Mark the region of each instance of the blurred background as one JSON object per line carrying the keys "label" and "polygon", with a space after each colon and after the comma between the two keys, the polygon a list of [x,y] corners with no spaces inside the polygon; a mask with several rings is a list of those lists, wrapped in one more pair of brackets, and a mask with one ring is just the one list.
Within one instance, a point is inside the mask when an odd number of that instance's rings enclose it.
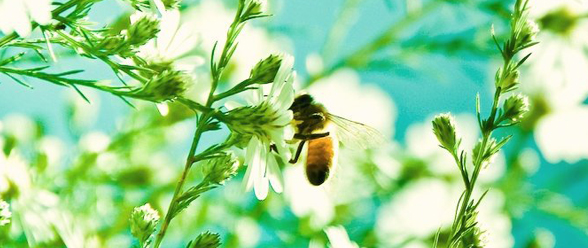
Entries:
{"label": "blurred background", "polygon": [[[282,195],[271,192],[266,200],[258,201],[252,192],[243,194],[242,181],[245,167],[240,168],[238,175],[223,186],[205,194],[174,220],[164,241],[164,247],[181,247],[203,230],[220,232],[224,247],[324,247],[329,243],[323,228],[344,225],[351,240],[364,247],[431,247],[437,231],[447,236],[463,184],[451,156],[438,147],[430,122],[435,114],[446,112],[456,115],[458,134],[469,152],[479,136],[475,114],[476,93],[480,94],[483,112],[491,107],[494,75],[502,60],[490,36],[492,25],[500,42],[507,33],[511,1],[367,0],[275,1],[268,2],[269,18],[253,21],[243,30],[235,56],[221,87],[226,88],[247,77],[251,66],[271,53],[284,52],[294,55],[298,92],[310,92],[333,113],[375,127],[391,140],[379,149],[360,151],[341,149],[338,166],[329,182],[321,187],[312,187],[306,181],[301,164],[284,166],[285,191]],[[133,208],[148,202],[162,214],[170,200],[190,144],[194,126],[191,111],[172,102],[168,116],[162,117],[153,103],[134,101],[136,108],[131,108],[117,97],[91,89],[81,88],[92,103],[86,103],[75,91],[32,79],[27,80],[35,89],[28,89],[1,75],[0,80],[0,141],[4,151],[0,156],[0,187],[3,197],[14,197],[13,222],[2,238],[11,247],[61,247],[70,242],[82,243],[84,247],[129,247],[134,244],[129,228],[128,219]],[[588,163],[588,110],[586,106],[588,93],[588,27],[586,21],[588,3],[580,1],[531,0],[531,17],[540,25],[539,44],[522,70],[520,91],[531,98],[531,111],[522,124],[497,132],[496,136],[514,135],[495,161],[482,171],[478,191],[489,190],[480,208],[479,221],[486,233],[487,247],[588,247]],[[234,13],[237,1],[203,0],[183,0],[182,21],[199,39],[191,53],[195,57],[197,84],[209,84],[208,60],[214,41],[223,40]],[[79,57],[71,51],[57,49],[59,60],[51,66],[53,71],[84,69],[83,78],[117,80],[111,70],[99,61]],[[101,27],[133,12],[126,3],[119,1],[104,1],[96,4],[88,18]],[[224,140],[226,129],[205,136],[202,147]],[[199,100],[202,89],[195,86],[185,95]],[[196,184],[202,175],[196,168],[188,180]],[[32,59],[20,65],[28,67],[39,63]]]}

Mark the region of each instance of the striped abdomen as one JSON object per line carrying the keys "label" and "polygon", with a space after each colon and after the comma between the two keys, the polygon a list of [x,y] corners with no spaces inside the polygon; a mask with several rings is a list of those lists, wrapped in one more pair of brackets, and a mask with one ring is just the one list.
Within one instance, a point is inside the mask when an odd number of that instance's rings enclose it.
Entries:
{"label": "striped abdomen", "polygon": [[310,183],[316,186],[323,184],[329,176],[330,170],[332,169],[334,162],[334,158],[338,144],[334,144],[334,140],[331,136],[327,136],[321,138],[309,140],[308,145],[306,165],[306,176]]}

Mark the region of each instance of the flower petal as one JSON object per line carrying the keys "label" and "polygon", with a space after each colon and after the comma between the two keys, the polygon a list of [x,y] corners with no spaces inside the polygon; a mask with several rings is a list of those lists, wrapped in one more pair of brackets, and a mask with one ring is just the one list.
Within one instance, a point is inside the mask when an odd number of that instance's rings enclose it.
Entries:
{"label": "flower petal", "polygon": [[284,182],[282,174],[278,166],[278,163],[274,154],[272,153],[268,153],[267,160],[267,177],[268,177],[272,187],[276,193],[281,193],[283,192],[283,188]]}
{"label": "flower petal", "polygon": [[256,161],[260,155],[260,150],[259,141],[256,137],[252,137],[247,147],[246,153],[245,164],[247,164],[247,168],[246,173],[243,180],[243,184],[245,191],[249,191],[254,185],[254,181],[255,177],[258,173],[257,172],[259,169],[259,162]]}

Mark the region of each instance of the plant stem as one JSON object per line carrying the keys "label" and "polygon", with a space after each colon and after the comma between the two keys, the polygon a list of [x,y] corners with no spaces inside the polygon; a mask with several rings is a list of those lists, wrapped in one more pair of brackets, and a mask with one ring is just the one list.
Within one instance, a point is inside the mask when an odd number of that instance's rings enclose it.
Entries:
{"label": "plant stem", "polygon": [[176,205],[177,199],[180,195],[180,193],[185,182],[187,176],[191,167],[194,162],[194,156],[200,139],[204,129],[203,127],[207,122],[209,118],[208,114],[204,114],[200,120],[196,129],[189,153],[187,157],[186,162],[184,169],[176,186],[172,199],[170,203],[162,225],[161,229],[158,234],[153,248],[157,248],[160,246],[163,239],[166,233],[168,227],[172,219],[172,211]]}
{"label": "plant stem", "polygon": [[[457,219],[460,227],[454,227],[450,243],[451,244],[458,238],[461,231],[467,228],[466,218],[465,214],[469,203],[470,203],[474,188],[482,167],[483,157],[484,152],[492,135],[492,131],[494,130],[494,121],[496,116],[499,100],[500,102],[501,89],[497,88],[494,96],[492,108],[491,112],[487,120],[486,124],[482,130],[482,142],[477,152],[478,156],[475,158],[474,165],[474,170],[468,182],[464,181],[466,185],[465,193],[462,199]],[[455,152],[452,153],[459,166],[460,162]]]}

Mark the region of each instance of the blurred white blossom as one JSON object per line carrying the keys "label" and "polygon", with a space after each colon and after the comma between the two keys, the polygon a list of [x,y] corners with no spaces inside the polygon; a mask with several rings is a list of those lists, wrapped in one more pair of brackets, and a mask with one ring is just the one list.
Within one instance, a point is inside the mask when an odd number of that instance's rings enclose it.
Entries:
{"label": "blurred white blossom", "polygon": [[414,238],[420,239],[428,237],[435,233],[440,227],[451,225],[456,203],[460,193],[458,188],[448,183],[435,179],[422,179],[411,183],[394,195],[390,202],[384,203],[377,212],[376,233],[379,240],[384,246],[396,246],[409,239]]}
{"label": "blurred white blossom", "polygon": [[588,157],[588,147],[587,142],[588,132],[584,127],[588,120],[587,113],[582,105],[588,96],[588,75],[585,70],[588,66],[588,60],[585,52],[588,48],[588,21],[584,16],[588,9],[588,3],[584,1],[568,0],[555,1],[547,0],[530,1],[530,17],[536,18],[541,30],[536,38],[541,44],[530,49],[534,58],[528,61],[523,74],[526,77],[521,84],[522,91],[533,99],[539,99],[546,104],[547,114],[538,121],[534,135],[541,151],[547,160],[552,163],[564,160],[573,163],[579,159]]}
{"label": "blurred white blossom", "polygon": [[553,163],[563,160],[570,163],[574,163],[584,158],[588,158],[588,127],[588,106],[580,106],[551,113],[544,117],[538,122],[535,133],[535,139],[546,160]]}
{"label": "blurred white blossom", "polygon": [[111,141],[109,136],[101,132],[95,131],[94,132],[90,132],[85,134],[80,139],[79,144],[81,148],[82,149],[89,152],[93,152],[96,153],[104,151],[107,148]]}
{"label": "blurred white blossom", "polygon": [[300,218],[305,217],[309,217],[311,227],[315,229],[320,229],[329,223],[334,218],[335,212],[333,200],[325,184],[318,187],[311,185],[305,177],[303,166],[291,166],[286,168],[284,172],[285,178],[285,196],[290,205],[293,213]]}
{"label": "blurred white blossom", "polygon": [[[271,34],[265,29],[256,27],[254,23],[248,23],[240,33],[238,40],[238,45],[236,50],[229,65],[234,70],[231,74],[232,76],[229,81],[235,83],[248,78],[250,69],[254,67],[259,60],[267,57],[271,54],[275,54],[290,51],[289,41],[285,38]],[[201,39],[201,46],[204,51],[211,51],[215,43],[224,44],[226,37],[226,31],[233,20],[234,16],[234,11],[226,7],[222,1],[210,0],[203,0],[196,6],[186,10],[185,15],[192,31],[198,34]]]}
{"label": "blurred white blossom", "polygon": [[144,59],[151,66],[174,69],[191,72],[198,66],[204,64],[204,59],[195,53],[198,49],[199,41],[198,35],[193,28],[194,23],[189,21],[183,21],[179,10],[176,9],[162,12],[160,20],[160,31],[155,39],[150,40],[148,43],[140,47],[138,55]]}
{"label": "blurred white blossom", "polygon": [[324,230],[329,240],[331,248],[357,248],[359,247],[355,242],[351,241],[347,233],[347,232],[343,226],[330,226],[332,227],[328,227]]}
{"label": "blurred white blossom", "polygon": [[6,35],[10,34],[14,31],[21,37],[27,37],[31,32],[32,26],[31,22],[35,22],[41,25],[47,25],[51,20],[51,0],[0,0],[0,30]]}

